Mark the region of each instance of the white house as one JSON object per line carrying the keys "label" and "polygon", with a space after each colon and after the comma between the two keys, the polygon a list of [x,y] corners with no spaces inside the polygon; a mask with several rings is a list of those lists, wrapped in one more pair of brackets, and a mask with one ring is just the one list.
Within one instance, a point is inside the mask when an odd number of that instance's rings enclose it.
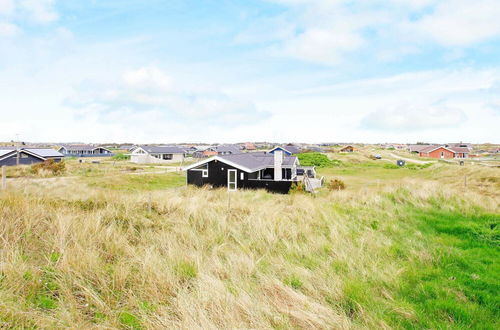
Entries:
{"label": "white house", "polygon": [[138,146],[130,155],[131,162],[139,164],[159,164],[176,163],[180,163],[184,161],[185,150],[176,146]]}

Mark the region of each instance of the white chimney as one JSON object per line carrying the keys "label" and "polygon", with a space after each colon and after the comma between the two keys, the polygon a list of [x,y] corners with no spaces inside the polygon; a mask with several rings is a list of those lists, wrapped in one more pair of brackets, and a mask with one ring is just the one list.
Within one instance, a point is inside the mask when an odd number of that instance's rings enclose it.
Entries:
{"label": "white chimney", "polygon": [[282,179],[282,166],[284,155],[283,151],[278,149],[274,151],[274,180],[277,181],[281,181]]}

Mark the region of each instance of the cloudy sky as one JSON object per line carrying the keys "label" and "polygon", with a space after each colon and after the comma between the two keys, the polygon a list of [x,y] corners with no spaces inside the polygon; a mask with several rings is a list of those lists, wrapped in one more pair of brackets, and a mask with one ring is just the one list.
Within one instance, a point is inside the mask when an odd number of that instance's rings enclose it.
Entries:
{"label": "cloudy sky", "polygon": [[500,142],[500,1],[496,0],[113,0],[0,0],[0,140],[9,141],[17,138],[27,141],[134,142],[230,142],[263,140],[320,142],[328,141],[376,142],[449,141]]}

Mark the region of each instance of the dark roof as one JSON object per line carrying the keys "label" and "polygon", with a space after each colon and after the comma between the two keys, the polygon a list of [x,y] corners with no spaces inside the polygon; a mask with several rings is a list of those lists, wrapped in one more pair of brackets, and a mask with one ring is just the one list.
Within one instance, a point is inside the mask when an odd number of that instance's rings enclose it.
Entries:
{"label": "dark roof", "polygon": [[470,152],[470,148],[466,147],[450,147],[447,149],[449,149],[457,153],[468,153]]}
{"label": "dark roof", "polygon": [[[215,159],[219,159],[221,161],[237,167],[241,167],[242,170],[249,172],[254,172],[266,168],[270,168],[274,167],[274,155],[269,153],[261,152],[253,152],[251,153],[245,153],[233,154],[214,156],[208,159],[189,166],[184,169],[188,170],[198,166],[204,163],[210,162]],[[295,162],[297,161],[297,157],[293,156],[284,156],[282,166],[285,167],[292,167]]]}
{"label": "dark roof", "polygon": [[139,146],[144,150],[149,153],[168,153],[177,154],[182,153],[182,155],[185,151],[185,150],[177,146]]}
{"label": "dark roof", "polygon": [[1,157],[10,153],[13,151],[14,151],[16,150],[11,148],[11,149],[2,148],[1,150],[0,148],[0,157]]}
{"label": "dark roof", "polygon": [[[37,152],[36,153],[36,149],[32,149],[20,148],[19,150],[19,154],[23,153],[25,154],[29,154],[34,157],[38,158],[43,161],[47,159],[48,156],[44,156]],[[13,148],[14,149],[4,149],[0,150],[0,159],[4,159],[13,156],[17,156],[17,149]],[[64,157],[61,153],[60,155],[59,153],[60,157]]]}
{"label": "dark roof", "polygon": [[426,145],[425,147],[418,150],[418,152],[421,152],[426,153],[436,149],[440,147],[446,148],[445,147],[436,145]]}
{"label": "dark roof", "polygon": [[99,148],[98,147],[90,145],[80,144],[75,144],[73,145],[61,145],[67,150],[95,150],[93,149]]}
{"label": "dark roof", "polygon": [[282,147],[293,154],[295,154],[300,153],[301,149],[299,147],[292,145],[289,145]]}
{"label": "dark roof", "polygon": [[[268,167],[274,167],[274,155],[266,153],[242,153],[238,154],[224,155],[219,156],[224,159],[240,165],[249,169],[257,171],[257,170]],[[292,166],[296,160],[296,156],[284,156],[282,166]]]}
{"label": "dark roof", "polygon": [[64,157],[64,155],[53,149],[47,148],[23,148],[23,149],[35,154],[39,155],[45,158],[50,157],[48,158],[55,157]]}
{"label": "dark roof", "polygon": [[[19,148],[20,151],[25,151],[38,157],[43,158],[64,157],[64,155],[53,149],[47,148]],[[8,154],[16,151],[15,147],[8,148],[10,149],[4,148],[0,149],[0,157],[5,156]]]}
{"label": "dark roof", "polygon": [[272,151],[278,148],[280,148],[284,150],[290,152],[288,153],[295,154],[300,153],[301,149],[299,147],[291,145],[286,145],[288,146],[277,146],[270,150]]}
{"label": "dark roof", "polygon": [[428,148],[431,145],[415,144],[413,145],[409,145],[408,147],[410,152],[419,152],[424,149]]}
{"label": "dark roof", "polygon": [[228,153],[237,154],[241,153],[241,151],[239,147],[234,145],[220,145],[214,148],[219,153]]}
{"label": "dark roof", "polygon": [[446,146],[451,147],[462,147],[471,148],[472,146],[472,144],[470,143],[466,143],[460,142],[458,143],[450,143],[446,144]]}

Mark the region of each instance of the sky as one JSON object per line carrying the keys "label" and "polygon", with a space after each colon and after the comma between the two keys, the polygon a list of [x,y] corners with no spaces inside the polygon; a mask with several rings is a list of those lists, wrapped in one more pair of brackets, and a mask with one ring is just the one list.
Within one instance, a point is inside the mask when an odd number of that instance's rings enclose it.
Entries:
{"label": "sky", "polygon": [[20,141],[150,143],[275,141],[284,142],[445,142],[500,143],[500,0],[135,0],[0,0],[0,141]]}

